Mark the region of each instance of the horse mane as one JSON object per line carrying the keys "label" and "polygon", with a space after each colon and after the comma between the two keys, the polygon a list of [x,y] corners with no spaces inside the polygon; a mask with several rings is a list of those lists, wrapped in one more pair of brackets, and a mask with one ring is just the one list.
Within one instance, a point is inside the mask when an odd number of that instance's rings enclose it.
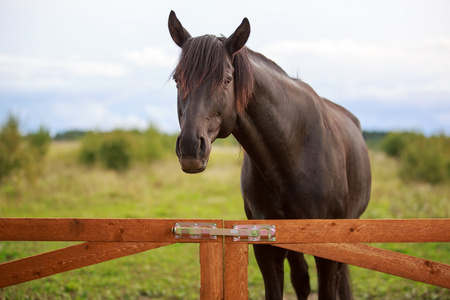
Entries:
{"label": "horse mane", "polygon": [[[221,37],[219,38],[212,35],[205,35],[198,37],[189,39],[183,44],[182,51],[178,64],[173,72],[174,77],[180,86],[183,98],[206,81],[211,79],[211,89],[210,93],[214,93],[223,83],[224,69],[223,57],[227,55],[224,43],[227,38]],[[236,108],[239,113],[243,112],[249,103],[253,89],[253,73],[248,55],[249,51],[245,46],[233,55],[232,59],[234,70],[234,76],[233,81],[236,100]]]}

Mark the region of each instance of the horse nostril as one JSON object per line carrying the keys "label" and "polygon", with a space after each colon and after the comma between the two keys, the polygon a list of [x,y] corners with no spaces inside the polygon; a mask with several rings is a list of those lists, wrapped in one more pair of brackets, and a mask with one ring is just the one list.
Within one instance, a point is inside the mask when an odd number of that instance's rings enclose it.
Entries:
{"label": "horse nostril", "polygon": [[204,158],[203,157],[205,156],[206,152],[206,141],[204,137],[200,137],[200,141],[198,157]]}
{"label": "horse nostril", "polygon": [[180,141],[180,137],[178,135],[176,142],[175,151],[177,156],[180,157],[181,157]]}
{"label": "horse nostril", "polygon": [[195,135],[188,136],[184,135],[181,135],[177,137],[175,149],[176,155],[180,158],[193,158],[200,159],[204,158],[207,152],[208,145],[207,144],[207,140],[203,137],[198,137]]}

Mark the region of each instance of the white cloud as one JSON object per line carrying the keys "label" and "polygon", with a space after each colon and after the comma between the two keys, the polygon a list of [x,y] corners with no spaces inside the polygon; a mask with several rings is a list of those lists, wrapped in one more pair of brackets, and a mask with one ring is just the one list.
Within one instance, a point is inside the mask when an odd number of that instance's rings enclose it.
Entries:
{"label": "white cloud", "polygon": [[287,72],[295,75],[299,74],[305,81],[316,84],[326,90],[330,97],[337,96],[358,99],[370,97],[383,101],[395,99],[401,99],[419,92],[435,92],[450,93],[450,38],[430,39],[412,42],[399,42],[387,44],[373,43],[361,43],[350,39],[336,40],[302,41],[283,41],[264,46],[261,52],[281,65]]}
{"label": "white cloud", "polygon": [[175,55],[172,50],[170,52],[159,47],[153,46],[147,46],[144,50],[139,50],[129,51],[123,52],[122,56],[129,61],[140,66],[154,66],[164,68],[174,68],[177,59],[177,55]]}
{"label": "white cloud", "polygon": [[427,82],[425,82],[418,86],[415,90],[425,92],[441,92],[450,93],[450,76],[446,75],[439,78],[435,78],[434,80]]}
{"label": "white cloud", "polygon": [[372,70],[386,70],[396,66],[400,66],[406,71],[412,69],[416,69],[433,73],[448,73],[450,65],[450,38],[443,38],[439,39],[427,39],[422,41],[410,42],[400,42],[388,44],[373,43],[375,44],[362,43],[348,39],[336,40],[300,41],[282,41],[264,46],[262,52],[269,57],[274,56],[286,62],[286,59],[297,56],[296,61],[301,60],[304,55],[323,59],[327,62],[333,62],[342,65],[359,63],[365,68]]}
{"label": "white cloud", "polygon": [[56,72],[80,76],[94,76],[121,77],[128,73],[128,68],[123,65],[115,63],[109,63],[93,61],[69,60],[57,60],[15,56],[0,55],[0,72],[12,75],[26,75],[48,73]]}
{"label": "white cloud", "polygon": [[6,55],[0,55],[0,87],[7,88],[49,89],[67,87],[72,78],[99,78],[103,77],[110,78],[117,78],[125,76],[130,70],[123,64],[94,61],[85,61],[77,59],[69,60],[41,59],[43,58]]}
{"label": "white cloud", "polygon": [[108,80],[114,80],[125,76],[129,71],[127,67],[121,64],[100,62],[96,61],[83,61],[78,59],[70,60],[40,59],[40,58],[0,55],[0,90],[19,91],[31,91],[36,92],[45,91],[50,92],[88,88],[108,84]]}
{"label": "white cloud", "polygon": [[70,85],[68,81],[62,78],[59,78],[55,76],[51,76],[46,78],[41,78],[37,76],[33,77],[25,76],[19,77],[1,76],[0,74],[0,89],[5,89],[20,90],[24,89],[33,90],[50,90],[67,88]]}

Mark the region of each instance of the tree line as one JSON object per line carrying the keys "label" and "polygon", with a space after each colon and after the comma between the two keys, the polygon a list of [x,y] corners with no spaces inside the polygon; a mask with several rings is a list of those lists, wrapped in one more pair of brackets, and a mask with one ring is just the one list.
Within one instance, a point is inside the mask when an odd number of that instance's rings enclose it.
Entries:
{"label": "tree line", "polygon": [[[125,171],[138,163],[150,163],[174,154],[176,134],[168,134],[161,132],[156,126],[150,126],[145,130],[115,130],[108,132],[72,130],[58,133],[54,136],[53,141],[79,141],[78,162],[89,167],[99,166],[118,171]],[[416,132],[400,132],[364,131],[363,135],[370,149],[383,151],[388,155],[398,160],[400,165],[400,171],[399,176],[405,180],[418,180],[436,184],[450,181],[450,138],[444,134],[429,136]],[[25,134],[20,134],[18,118],[10,115],[4,124],[0,128],[0,183],[7,178],[13,176],[22,176],[27,179],[33,180],[42,173],[45,162],[45,157],[52,141],[49,131],[41,126],[38,131]],[[233,137],[223,140],[217,140],[214,144],[229,145],[239,145]]]}
{"label": "tree line", "polygon": [[432,184],[438,184],[446,181],[450,181],[450,138],[444,134],[439,134],[427,137],[421,133],[415,132],[391,132],[386,137],[381,140],[381,149],[390,156],[395,158],[399,161],[400,167],[400,177],[406,180],[418,180],[428,182]]}
{"label": "tree line", "polygon": [[19,119],[10,115],[6,121],[0,128],[0,184],[7,178],[11,176],[22,176],[29,180],[34,180],[41,173],[44,166],[44,159],[48,151],[51,141],[50,135],[48,130],[41,126],[38,131],[26,135],[22,135],[19,130]]}

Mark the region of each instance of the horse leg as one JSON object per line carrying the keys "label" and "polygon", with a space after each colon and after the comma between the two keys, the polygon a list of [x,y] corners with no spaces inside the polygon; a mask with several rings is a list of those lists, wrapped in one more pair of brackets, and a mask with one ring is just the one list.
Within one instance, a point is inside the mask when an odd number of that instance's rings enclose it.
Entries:
{"label": "horse leg", "polygon": [[315,257],[317,269],[318,276],[318,280],[319,300],[332,300],[337,299],[338,272],[340,263],[338,262],[318,257]]}
{"label": "horse leg", "polygon": [[344,300],[351,300],[353,299],[352,290],[350,284],[350,275],[349,268],[347,264],[340,264],[338,281],[338,291],[339,299]]}
{"label": "horse leg", "polygon": [[293,251],[289,251],[287,257],[290,265],[291,271],[291,281],[295,291],[299,300],[303,299],[307,299],[310,292],[310,280],[308,272],[308,266],[303,254],[298,252]]}
{"label": "horse leg", "polygon": [[269,245],[256,245],[255,243],[254,248],[255,256],[263,277],[265,289],[266,300],[282,300],[283,295],[284,277],[284,261],[287,255],[288,251],[284,249]]}

